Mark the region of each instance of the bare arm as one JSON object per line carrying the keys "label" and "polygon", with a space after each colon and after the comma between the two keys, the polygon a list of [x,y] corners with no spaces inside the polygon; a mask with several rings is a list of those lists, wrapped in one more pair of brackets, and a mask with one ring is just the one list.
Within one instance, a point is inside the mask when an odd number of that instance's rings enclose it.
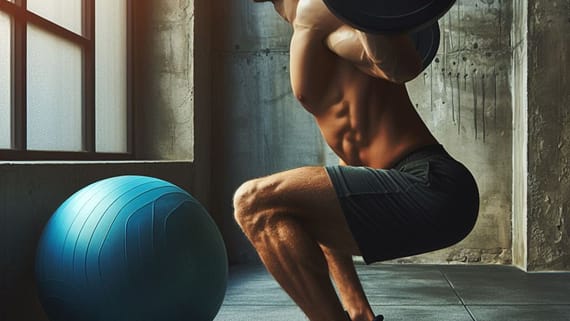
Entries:
{"label": "bare arm", "polygon": [[328,36],[326,41],[328,48],[339,56],[352,62],[357,67],[364,72],[375,77],[383,78],[398,83],[403,83],[416,77],[421,72],[421,58],[417,52],[414,45],[408,35],[375,35],[364,33],[346,25],[342,25]]}
{"label": "bare arm", "polygon": [[[325,5],[322,0],[300,0],[296,12],[296,17],[293,23],[294,29],[299,32],[321,33],[324,41],[321,45],[338,56],[351,62],[362,71],[374,77],[382,78],[398,83],[403,83],[416,77],[421,72],[421,58],[417,52],[415,47],[408,35],[385,35],[367,34],[347,25],[334,16]],[[321,40],[313,38],[312,41]]]}

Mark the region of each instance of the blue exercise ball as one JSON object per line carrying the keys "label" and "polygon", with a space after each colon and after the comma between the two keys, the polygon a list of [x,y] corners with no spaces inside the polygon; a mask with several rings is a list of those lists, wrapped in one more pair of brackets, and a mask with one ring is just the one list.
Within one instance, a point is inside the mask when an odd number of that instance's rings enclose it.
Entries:
{"label": "blue exercise ball", "polygon": [[36,275],[40,301],[51,321],[99,320],[103,321],[190,321],[213,320],[221,305],[225,295],[228,273],[226,252],[223,240],[216,225],[202,205],[188,193],[173,184],[159,179],[142,176],[121,176],[101,180],[86,187],[75,193],[58,208],[47,224],[40,239],[36,260]]}

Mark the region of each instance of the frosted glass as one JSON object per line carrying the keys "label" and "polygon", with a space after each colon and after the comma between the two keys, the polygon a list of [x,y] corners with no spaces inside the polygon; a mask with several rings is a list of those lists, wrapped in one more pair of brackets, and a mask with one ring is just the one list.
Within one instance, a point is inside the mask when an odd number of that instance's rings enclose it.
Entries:
{"label": "frosted glass", "polygon": [[53,22],[78,34],[82,34],[82,5],[83,1],[79,0],[27,0],[28,10],[33,12]]}
{"label": "frosted glass", "polygon": [[96,152],[127,152],[127,42],[126,38],[127,32],[126,28],[127,6],[125,0],[96,0],[96,117]]}
{"label": "frosted glass", "polygon": [[11,147],[11,66],[11,21],[10,17],[0,11],[0,149],[6,149]]}
{"label": "frosted glass", "polygon": [[71,43],[32,26],[28,24],[28,33],[27,104],[27,120],[28,150],[78,151],[82,150],[82,53],[80,48]]}

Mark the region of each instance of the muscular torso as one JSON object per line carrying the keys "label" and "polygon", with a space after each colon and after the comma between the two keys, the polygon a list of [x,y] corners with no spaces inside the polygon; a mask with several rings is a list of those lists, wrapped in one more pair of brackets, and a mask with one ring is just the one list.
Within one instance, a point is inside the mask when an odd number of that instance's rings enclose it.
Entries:
{"label": "muscular torso", "polygon": [[[341,57],[331,50],[330,38],[350,37],[347,31],[353,30],[334,17],[319,0],[300,0],[293,25],[294,33],[291,43],[291,79],[293,91],[299,101],[315,118],[326,141],[343,162],[349,165],[388,168],[403,155],[420,146],[436,143],[436,141],[416,112],[410,100],[405,86],[388,80],[376,74],[349,57]],[[354,48],[357,54],[359,48]]]}

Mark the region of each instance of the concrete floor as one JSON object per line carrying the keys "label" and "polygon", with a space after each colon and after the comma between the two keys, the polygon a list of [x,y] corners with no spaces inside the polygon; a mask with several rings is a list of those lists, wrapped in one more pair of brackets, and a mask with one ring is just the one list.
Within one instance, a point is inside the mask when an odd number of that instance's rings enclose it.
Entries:
{"label": "concrete floor", "polygon": [[[375,312],[384,315],[386,321],[561,321],[570,321],[570,273],[550,273],[528,274],[510,266],[465,266],[399,265],[376,264],[371,266],[358,265],[357,269]],[[225,301],[215,321],[294,321],[307,320],[303,313],[299,310],[262,266],[238,266],[230,269],[230,277]]]}

